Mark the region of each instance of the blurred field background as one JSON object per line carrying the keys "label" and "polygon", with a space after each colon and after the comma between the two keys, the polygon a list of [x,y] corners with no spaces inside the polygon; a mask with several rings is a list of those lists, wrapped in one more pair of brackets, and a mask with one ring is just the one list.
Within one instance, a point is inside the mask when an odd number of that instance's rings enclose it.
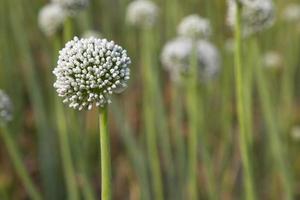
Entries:
{"label": "blurred field background", "polygon": [[[126,91],[115,97],[109,107],[109,120],[111,140],[112,164],[113,200],[158,200],[156,194],[162,191],[164,199],[189,199],[186,194],[189,171],[188,160],[189,138],[186,95],[186,89],[174,86],[160,61],[162,49],[166,42],[176,37],[176,27],[183,17],[192,14],[197,14],[210,20],[213,32],[210,40],[219,50],[221,58],[221,70],[216,79],[201,85],[201,96],[195,112],[200,115],[197,152],[197,172],[195,176],[197,183],[198,199],[244,199],[244,178],[241,160],[235,94],[234,69],[234,55],[231,45],[234,34],[226,24],[227,5],[225,0],[153,0],[160,9],[157,24],[153,28],[144,30],[133,27],[126,23],[126,9],[131,0],[91,0],[88,8],[68,20],[72,23],[72,29],[69,33],[70,39],[75,35],[80,37],[87,31],[98,31],[104,37],[114,41],[127,49],[132,61],[130,82]],[[68,196],[67,182],[65,174],[70,168],[64,169],[64,162],[58,133],[57,119],[63,118],[66,123],[68,141],[71,151],[75,177],[75,185],[80,195],[80,199],[100,199],[99,147],[97,110],[76,112],[65,106],[64,116],[58,116],[55,110],[55,91],[53,87],[54,77],[52,71],[56,65],[58,52],[64,45],[67,24],[54,37],[46,37],[38,27],[38,14],[40,9],[49,2],[43,0],[0,0],[0,88],[8,93],[14,105],[13,121],[8,124],[8,129],[21,154],[26,168],[44,199],[54,200],[73,199]],[[284,10],[291,3],[300,3],[295,0],[276,0],[276,21],[272,27],[249,38],[243,39],[243,68],[250,71],[246,78],[249,90],[246,99],[249,111],[246,117],[251,135],[250,153],[253,170],[252,178],[257,199],[272,200],[288,199],[281,176],[283,168],[276,161],[276,150],[281,149],[285,165],[284,169],[289,173],[288,181],[293,195],[292,199],[300,199],[300,19],[294,21],[286,21],[283,16]],[[0,144],[0,200],[21,200],[30,198],[12,163],[2,138]],[[143,91],[147,90],[143,74],[144,66],[151,66],[151,97],[145,106]],[[281,57],[274,67],[268,67],[264,59],[267,52],[275,52]],[[159,163],[149,158],[149,145],[155,145]],[[152,170],[157,163],[162,184],[158,186]],[[280,141],[274,148],[274,136]],[[147,108],[148,117],[143,115]]]}

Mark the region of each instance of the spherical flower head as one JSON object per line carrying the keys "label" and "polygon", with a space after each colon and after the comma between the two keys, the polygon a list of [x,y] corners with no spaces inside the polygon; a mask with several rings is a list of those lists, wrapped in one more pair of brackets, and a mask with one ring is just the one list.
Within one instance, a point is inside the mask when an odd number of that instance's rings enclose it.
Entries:
{"label": "spherical flower head", "polygon": [[56,3],[62,6],[68,13],[69,14],[74,15],[80,11],[83,10],[88,7],[89,3],[89,0],[52,0],[53,3]]}
{"label": "spherical flower head", "polygon": [[[248,3],[242,3],[242,19],[243,35],[246,36],[262,31],[270,27],[274,24],[275,16],[275,9],[272,0],[255,0],[255,1]],[[230,26],[234,27],[236,14],[237,4],[235,0],[228,0],[228,12],[227,21]]]}
{"label": "spherical flower head", "polygon": [[211,26],[209,21],[195,14],[185,17],[182,21],[181,21],[177,29],[178,35],[185,37],[188,37],[194,39],[206,39],[210,37],[212,31],[211,30]]}
{"label": "spherical flower head", "polygon": [[63,24],[65,20],[66,16],[66,12],[65,11],[61,6],[57,4],[52,3],[43,7],[40,11],[38,17],[38,23],[40,28],[45,35],[50,36],[54,35]]}
{"label": "spherical flower head", "polygon": [[161,57],[161,61],[166,70],[170,72],[172,80],[176,81],[176,82],[180,80],[181,76],[181,72],[187,70],[188,68],[189,63],[189,59],[192,48],[192,43],[190,39],[183,37],[179,37],[175,39],[168,42],[167,42],[162,51]]}
{"label": "spherical flower head", "polygon": [[53,72],[57,78],[54,86],[59,96],[63,98],[63,102],[69,104],[69,107],[79,110],[86,109],[90,109],[94,106],[98,107],[102,107],[111,102],[110,98],[113,93],[120,93],[126,88],[130,75],[129,65],[131,61],[126,52],[122,47],[106,39],[98,39],[93,37],[85,39],[80,39],[74,36],[73,40],[69,41],[59,53],[57,65]]}
{"label": "spherical flower head", "polygon": [[300,4],[290,4],[284,9],[283,13],[283,17],[285,21],[290,22],[299,22],[300,20]]}
{"label": "spherical flower head", "polygon": [[12,104],[10,99],[6,93],[1,90],[0,91],[0,122],[7,122],[12,120]]}
{"label": "spherical flower head", "polygon": [[155,4],[155,3],[149,0],[135,0],[128,5],[127,10],[127,14],[126,19],[129,24],[140,28],[149,28],[154,26],[157,20],[158,16],[158,8]]}
{"label": "spherical flower head", "polygon": [[220,59],[218,51],[212,44],[205,40],[200,40],[195,43],[194,40],[183,37],[179,37],[167,43],[163,49],[161,59],[162,63],[166,69],[170,72],[172,80],[176,82],[180,81],[181,76],[184,75],[184,76],[189,75],[190,64],[192,53],[196,50],[199,80],[204,81],[208,81],[214,78],[216,74],[218,74],[220,67]]}

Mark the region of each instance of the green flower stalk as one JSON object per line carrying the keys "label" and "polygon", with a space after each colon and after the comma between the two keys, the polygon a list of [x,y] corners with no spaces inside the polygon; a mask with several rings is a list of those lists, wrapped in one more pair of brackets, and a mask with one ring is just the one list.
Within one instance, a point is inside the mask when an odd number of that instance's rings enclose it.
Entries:
{"label": "green flower stalk", "polygon": [[57,78],[54,86],[59,96],[63,98],[63,102],[68,104],[72,108],[76,110],[90,110],[94,107],[99,107],[100,139],[101,160],[102,198],[104,200],[109,200],[112,198],[111,169],[111,163],[109,141],[107,107],[111,100],[112,94],[121,92],[126,88],[130,73],[129,65],[131,61],[126,52],[121,46],[117,45],[112,41],[109,41],[105,39],[98,39],[93,37],[81,39],[74,37],[71,41],[67,42],[65,46],[60,52],[57,66],[53,72]]}
{"label": "green flower stalk", "polygon": [[17,173],[21,179],[29,195],[32,200],[42,200],[42,196],[41,195],[35,186],[22,161],[21,156],[18,150],[17,146],[10,133],[6,125],[6,123],[12,119],[12,105],[10,100],[8,96],[1,90],[0,91],[0,134],[2,137],[5,145],[6,145],[8,153],[12,161],[14,167]]}
{"label": "green flower stalk", "polygon": [[250,133],[247,132],[246,124],[245,111],[244,86],[243,74],[242,61],[242,40],[241,27],[242,17],[241,13],[242,9],[242,4],[237,2],[236,7],[235,36],[235,78],[236,92],[237,104],[239,127],[240,137],[239,135],[240,143],[239,141],[244,173],[244,184],[246,196],[246,200],[251,200],[255,199],[253,179],[253,171],[250,160],[249,143],[249,137],[248,137]]}
{"label": "green flower stalk", "polygon": [[[199,124],[203,122],[203,118],[200,113],[202,108],[200,104],[201,100],[199,97],[199,84],[208,82],[218,74],[220,67],[220,58],[217,49],[208,41],[199,39],[208,33],[209,27],[203,28],[202,22],[206,25],[208,25],[206,21],[202,21],[202,19],[195,16],[191,16],[183,20],[179,27],[181,29],[185,28],[185,31],[181,30],[182,34],[184,34],[190,38],[184,37],[179,37],[167,43],[163,50],[161,59],[164,66],[170,73],[171,79],[175,85],[182,85],[181,81],[184,80],[186,84],[187,98],[187,114],[189,119],[188,124],[189,129],[188,144],[188,151],[187,149],[188,157],[188,188],[189,198],[193,199],[197,199],[197,181],[198,141],[202,135],[198,134],[201,132],[198,128],[202,128]],[[209,171],[209,161],[207,152],[203,151],[203,159],[206,167],[210,193],[211,199],[216,193],[211,191],[215,189],[214,182],[212,175]]]}

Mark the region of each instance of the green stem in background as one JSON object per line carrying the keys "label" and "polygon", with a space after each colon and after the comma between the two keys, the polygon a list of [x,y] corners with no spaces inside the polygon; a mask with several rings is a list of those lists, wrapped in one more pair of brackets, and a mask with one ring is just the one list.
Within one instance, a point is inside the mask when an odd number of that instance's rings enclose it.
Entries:
{"label": "green stem in background", "polygon": [[153,57],[159,56],[155,54],[156,50],[156,38],[154,32],[149,31],[147,32],[143,32],[143,42],[142,40],[143,48],[143,59],[145,63],[146,72],[148,77],[145,83],[149,96],[153,97],[154,104],[157,108],[155,115],[153,115],[156,120],[153,126],[157,127],[157,138],[159,142],[158,145],[159,149],[161,149],[163,166],[165,166],[164,170],[164,174],[166,175],[167,194],[167,198],[175,199],[179,197],[179,196],[175,187],[175,171],[173,161],[173,157],[171,143],[170,132],[168,126],[166,111],[164,104],[162,87],[163,83],[161,83],[159,69],[153,61]]}
{"label": "green stem in background", "polygon": [[[148,44],[150,45],[148,39],[148,34],[151,34],[146,32],[142,32],[142,43],[140,44],[146,45],[142,47],[143,51],[142,59],[143,65],[142,73],[143,79],[144,88],[143,97],[143,107],[144,121],[146,140],[148,157],[150,165],[150,170],[152,181],[152,187],[154,191],[154,199],[159,200],[164,200],[164,191],[162,181],[162,174],[161,170],[160,163],[158,148],[158,139],[156,125],[156,117],[153,109],[155,106],[156,100],[156,96],[153,96],[156,94],[154,82],[153,77],[153,66],[151,66],[152,61],[151,60],[151,50]],[[167,134],[166,132],[162,134]]]}
{"label": "green stem in background", "polygon": [[42,196],[34,185],[21,159],[21,157],[16,145],[9,132],[5,124],[4,124],[0,122],[0,131],[4,142],[7,148],[8,153],[11,159],[17,173],[20,177],[29,195],[32,200],[42,200]]}
{"label": "green stem in background", "polygon": [[245,114],[245,108],[244,91],[245,89],[243,77],[242,60],[242,49],[241,26],[241,13],[242,5],[239,3],[237,3],[236,21],[235,26],[235,78],[236,92],[238,116],[239,128],[239,142],[244,175],[245,199],[247,200],[251,200],[255,199],[254,187],[253,182],[253,169],[251,165],[250,159],[249,142],[248,140],[251,133],[247,133],[246,121]]}
{"label": "green stem in background", "polygon": [[23,9],[24,9],[23,1],[19,0],[11,0],[9,1],[5,1],[9,15],[10,23],[9,23],[12,33],[8,39],[14,40],[16,47],[15,45],[16,52],[19,56],[17,60],[22,67],[23,65],[22,73],[33,110],[36,123],[35,125],[38,133],[38,147],[39,165],[41,170],[43,189],[46,199],[58,199],[60,196],[62,187],[60,177],[56,175],[59,174],[57,154],[56,142],[51,131],[51,126],[49,122],[45,104],[41,82],[37,79],[41,76],[36,74],[35,63],[31,54],[31,49],[25,23],[22,22],[26,16]]}
{"label": "green stem in background", "polygon": [[197,79],[197,65],[196,50],[194,46],[192,53],[190,61],[190,71],[189,75],[186,79],[187,100],[186,104],[187,106],[188,126],[189,130],[188,139],[188,177],[188,196],[190,200],[198,200],[197,175],[197,162],[198,158],[197,154],[198,148],[198,98],[197,84],[198,86]]}
{"label": "green stem in background", "polygon": [[141,195],[140,199],[143,200],[150,200],[151,198],[150,191],[149,178],[147,168],[146,157],[145,159],[144,153],[142,149],[134,137],[134,133],[129,124],[128,119],[124,114],[124,110],[122,113],[121,110],[121,104],[116,98],[114,101],[114,106],[112,106],[112,110],[117,124],[121,124],[123,126],[117,126],[119,127],[120,137],[121,137],[129,157],[132,163],[134,170],[135,170],[140,183],[139,185],[141,188]]}
{"label": "green stem in background", "polygon": [[146,138],[148,157],[150,164],[150,169],[154,193],[154,199],[159,200],[163,200],[164,198],[163,192],[162,175],[160,167],[157,139],[155,127],[152,125],[155,123],[153,119],[154,119],[152,108],[144,102],[144,104],[143,108],[145,117],[144,116],[145,122],[145,126]]}
{"label": "green stem in background", "polygon": [[63,31],[63,39],[65,43],[71,40],[73,37],[74,32],[73,27],[73,22],[72,18],[68,17],[65,21]]}
{"label": "green stem in background", "polygon": [[177,169],[177,184],[178,188],[177,188],[179,195],[179,199],[183,199],[184,197],[184,191],[183,191],[185,179],[186,169],[186,157],[185,159],[186,153],[185,149],[186,147],[185,142],[183,134],[183,130],[182,123],[183,115],[181,95],[182,89],[180,85],[175,83],[174,84],[171,89],[172,95],[172,102],[171,106],[172,112],[172,131],[174,139],[176,155],[178,155],[175,157]]}
{"label": "green stem in background", "polygon": [[106,106],[102,108],[100,108],[99,115],[100,136],[100,144],[101,164],[101,199],[104,200],[111,200],[112,198],[112,193],[111,172],[111,164],[110,143],[110,136],[108,130],[108,111]]}
{"label": "green stem in background", "polygon": [[214,168],[210,151],[209,143],[208,139],[207,134],[209,130],[205,122],[206,116],[205,118],[206,113],[207,113],[205,109],[206,107],[210,107],[209,103],[210,101],[204,97],[212,96],[211,91],[208,85],[202,85],[198,84],[197,91],[197,105],[195,105],[195,107],[197,106],[198,124],[197,122],[198,128],[198,152],[200,156],[201,154],[204,174],[207,184],[206,182],[208,192],[208,196],[210,200],[215,200],[219,199],[219,195],[218,191],[216,187],[216,183],[214,173]]}
{"label": "green stem in background", "polygon": [[[285,147],[284,142],[286,140],[281,138],[276,114],[274,110],[272,99],[268,83],[268,78],[264,75],[263,67],[260,62],[260,64],[256,66],[256,71],[255,69],[256,74],[258,89],[262,106],[263,114],[266,121],[268,137],[270,142],[271,147],[271,151],[276,163],[274,166],[277,167],[278,171],[280,174],[282,180],[283,188],[285,192],[284,199],[289,200],[293,200],[293,187],[291,175],[290,171],[288,168],[288,163],[286,159]],[[258,52],[255,58],[259,59],[259,54]]]}
{"label": "green stem in background", "polygon": [[71,200],[79,200],[79,195],[78,191],[76,178],[74,166],[72,160],[72,156],[71,154],[67,128],[66,124],[65,115],[62,104],[60,103],[58,98],[55,99],[56,103],[56,116],[58,131],[58,138],[60,146],[61,158],[63,166],[66,184],[67,185],[68,197]]}
{"label": "green stem in background", "polygon": [[253,89],[254,85],[253,80],[253,65],[255,65],[256,64],[254,59],[251,58],[253,58],[253,54],[255,54],[255,46],[253,46],[253,42],[251,39],[247,45],[248,49],[247,53],[251,59],[249,59],[243,63],[245,67],[243,68],[243,72],[242,72],[244,77],[243,82],[244,80],[244,91],[245,115],[245,124],[247,132],[247,139],[249,147],[249,148],[253,148],[253,137],[252,133],[254,133],[253,130]]}
{"label": "green stem in background", "polygon": [[77,166],[78,170],[77,174],[79,185],[80,188],[82,193],[83,199],[88,200],[96,200],[96,196],[94,190],[93,192],[93,187],[91,181],[90,181],[88,164],[89,164],[88,160],[87,149],[89,147],[88,142],[88,140],[90,136],[85,130],[86,130],[86,117],[85,112],[82,112],[78,113],[74,113],[76,119],[74,119],[71,121],[77,125],[73,127],[76,128],[73,132],[73,140],[71,139],[69,140],[73,142],[73,146],[75,151],[73,152],[76,157],[75,162],[76,162],[75,166]]}

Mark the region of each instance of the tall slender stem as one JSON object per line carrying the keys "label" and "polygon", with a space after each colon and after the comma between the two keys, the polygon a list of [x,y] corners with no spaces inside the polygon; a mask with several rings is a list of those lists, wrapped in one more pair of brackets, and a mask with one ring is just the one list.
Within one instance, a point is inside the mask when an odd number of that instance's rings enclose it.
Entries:
{"label": "tall slender stem", "polygon": [[142,57],[143,67],[142,72],[144,88],[143,97],[143,109],[146,140],[148,157],[150,166],[150,170],[152,181],[152,185],[154,192],[154,199],[159,200],[164,200],[164,191],[162,181],[162,174],[160,164],[158,148],[158,140],[155,117],[155,114],[152,108],[155,106],[155,93],[156,91],[154,86],[153,88],[153,81],[154,83],[153,76],[152,67],[151,54],[148,37],[150,33],[143,31],[141,39],[142,39],[141,44],[146,45],[142,47],[144,49],[142,53]]}
{"label": "tall slender stem", "polygon": [[111,173],[111,164],[110,143],[110,139],[108,129],[108,114],[107,107],[104,107],[100,109],[99,119],[100,131],[100,142],[101,162],[101,199],[104,200],[111,200],[112,198],[112,194]]}
{"label": "tall slender stem", "polygon": [[10,133],[8,131],[6,126],[2,123],[0,123],[1,134],[4,142],[7,148],[9,155],[12,160],[14,166],[17,173],[20,177],[25,187],[28,192],[31,199],[34,200],[42,200],[42,196],[34,185],[21,159],[20,153],[18,152],[17,147],[17,146],[11,137]]}
{"label": "tall slender stem", "polygon": [[250,160],[249,144],[248,137],[250,133],[247,132],[245,113],[244,87],[242,63],[242,49],[241,26],[241,13],[242,5],[237,2],[236,22],[235,25],[235,76],[236,94],[238,110],[239,132],[240,133],[239,137],[240,141],[239,142],[240,148],[243,167],[244,173],[244,184],[245,190],[246,200],[250,200],[255,199],[254,189],[253,184],[253,173],[251,165]]}
{"label": "tall slender stem", "polygon": [[72,156],[71,154],[69,141],[67,128],[66,125],[65,115],[63,111],[63,108],[61,104],[56,97],[56,114],[58,131],[58,136],[61,152],[61,156],[64,172],[67,187],[69,199],[76,200],[80,199],[79,198],[78,189],[76,185],[76,179],[74,166],[72,160]]}
{"label": "tall slender stem", "polygon": [[189,130],[188,141],[188,195],[190,200],[198,200],[197,177],[197,161],[198,155],[197,157],[198,139],[198,106],[197,77],[197,66],[196,51],[196,47],[194,47],[192,53],[190,60],[190,75],[186,78],[187,100],[187,104],[188,126]]}

